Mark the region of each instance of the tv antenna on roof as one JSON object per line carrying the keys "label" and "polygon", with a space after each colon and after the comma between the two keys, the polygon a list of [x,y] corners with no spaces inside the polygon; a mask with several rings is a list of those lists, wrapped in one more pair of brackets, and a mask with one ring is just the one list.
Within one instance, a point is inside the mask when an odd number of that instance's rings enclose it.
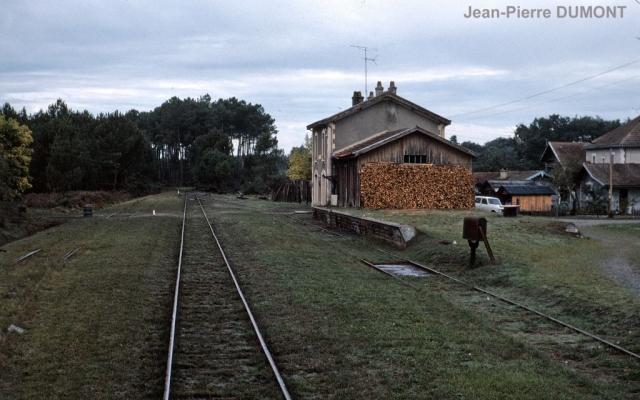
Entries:
{"label": "tv antenna on roof", "polygon": [[350,46],[364,51],[365,71],[365,99],[368,95],[367,78],[367,65],[368,61],[372,61],[373,63],[377,65],[376,60],[377,56],[376,56],[372,58],[368,58],[367,55],[368,51],[377,51],[377,48],[371,48],[362,46],[352,45]]}

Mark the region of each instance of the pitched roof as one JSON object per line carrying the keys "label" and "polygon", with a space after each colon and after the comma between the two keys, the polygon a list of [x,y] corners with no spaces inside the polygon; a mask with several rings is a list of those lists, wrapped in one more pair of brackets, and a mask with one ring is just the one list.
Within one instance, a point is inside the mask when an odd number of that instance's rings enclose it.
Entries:
{"label": "pitched roof", "polygon": [[548,142],[546,147],[541,157],[541,162],[550,151],[561,165],[565,165],[571,158],[576,158],[581,161],[585,161],[586,153],[584,147],[586,143],[582,142]]}
{"label": "pitched roof", "polygon": [[511,195],[554,195],[555,193],[549,186],[539,185],[533,182],[529,181],[520,181],[520,182],[509,184],[505,182],[498,190],[498,193],[505,193]]}
{"label": "pitched roof", "polygon": [[594,140],[591,144],[587,144],[584,148],[588,150],[603,148],[630,147],[640,147],[640,115],[632,120],[625,124]]}
{"label": "pitched roof", "polygon": [[468,149],[443,138],[418,126],[411,128],[405,128],[397,130],[380,132],[365,139],[333,152],[332,157],[339,158],[356,157],[391,142],[413,133],[420,133],[432,139],[440,142],[452,147],[473,157],[477,157],[477,154]]}
{"label": "pitched roof", "polygon": [[[640,187],[640,164],[617,164],[613,163],[613,187]],[[583,170],[596,181],[603,186],[609,187],[610,164],[585,164],[583,166]]]}
{"label": "pitched roof", "polygon": [[482,184],[488,181],[495,181],[496,183],[508,181],[528,181],[532,180],[536,178],[545,177],[550,177],[545,171],[541,170],[534,170],[530,171],[507,171],[507,179],[500,179],[500,172],[474,172],[473,174],[474,184]]}
{"label": "pitched roof", "polygon": [[332,116],[315,122],[307,126],[308,130],[313,128],[331,123],[344,118],[383,101],[393,101],[406,107],[409,108],[417,113],[434,120],[445,125],[449,125],[451,121],[422,107],[399,96],[389,91],[387,91],[378,96],[375,96]]}

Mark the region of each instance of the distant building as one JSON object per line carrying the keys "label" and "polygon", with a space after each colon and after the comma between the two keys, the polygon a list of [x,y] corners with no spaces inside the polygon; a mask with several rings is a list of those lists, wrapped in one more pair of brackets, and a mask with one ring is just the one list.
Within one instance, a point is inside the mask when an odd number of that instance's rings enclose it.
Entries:
{"label": "distant building", "polygon": [[[583,146],[585,152],[586,160],[580,172],[580,180],[578,193],[581,209],[602,207],[603,205],[593,204],[599,202],[606,203],[608,199],[609,188],[612,186],[613,211],[623,213],[635,213],[640,201],[640,116]],[[611,186],[609,180],[613,181]]]}
{"label": "distant building", "polygon": [[520,211],[525,212],[547,212],[551,211],[553,202],[553,197],[556,193],[551,184],[551,176],[542,170],[524,171],[512,171],[503,170],[496,172],[478,172],[473,174],[476,193],[499,198],[504,205],[520,205]]}
{"label": "distant building", "polygon": [[563,166],[565,167],[573,161],[579,162],[583,162],[586,153],[584,149],[585,143],[583,142],[553,142],[549,141],[546,146],[541,157],[540,162],[546,172],[551,173],[558,166]]}
{"label": "distant building", "polygon": [[551,186],[551,181],[552,177],[546,172],[542,170],[520,171],[516,171],[500,170],[502,171],[486,172],[474,172],[473,174],[476,193],[488,196],[493,196],[495,197],[500,187],[507,182],[513,182],[528,181],[533,183]]}
{"label": "distant building", "polygon": [[400,164],[418,164],[461,165],[467,167],[470,172],[475,153],[445,139],[445,128],[451,121],[397,95],[395,85],[393,81],[386,92],[379,81],[375,93],[371,92],[366,101],[360,92],[354,92],[351,107],[341,112],[311,124],[306,128],[311,131],[312,145],[312,172],[313,204],[319,206],[330,204],[332,197],[338,206],[361,206],[362,202],[360,195],[360,170],[366,163],[377,162],[390,162]]}

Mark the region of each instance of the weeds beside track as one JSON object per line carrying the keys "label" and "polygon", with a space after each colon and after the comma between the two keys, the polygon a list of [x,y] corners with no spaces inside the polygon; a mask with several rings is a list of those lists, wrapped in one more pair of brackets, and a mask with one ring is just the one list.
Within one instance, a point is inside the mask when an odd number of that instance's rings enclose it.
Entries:
{"label": "weeds beside track", "polygon": [[[211,398],[228,397],[248,399],[281,398],[290,399],[289,394],[270,354],[243,294],[197,195],[185,195],[182,241],[174,301],[174,309],[164,398]],[[189,208],[188,203],[196,203]],[[274,383],[274,374],[278,384]]]}

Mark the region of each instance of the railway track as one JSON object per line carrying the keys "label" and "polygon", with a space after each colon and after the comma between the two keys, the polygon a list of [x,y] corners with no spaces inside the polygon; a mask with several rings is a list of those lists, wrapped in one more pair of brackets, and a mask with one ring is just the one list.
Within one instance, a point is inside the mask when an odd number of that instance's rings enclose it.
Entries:
{"label": "railway track", "polygon": [[174,304],[165,382],[164,399],[197,398],[287,399],[291,398],[269,351],[232,269],[201,203],[196,194],[186,194],[184,206],[181,249],[175,288]]}
{"label": "railway track", "polygon": [[[447,296],[452,302],[485,316],[486,320],[491,321],[500,331],[521,338],[558,359],[572,359],[583,361],[599,353],[607,352],[611,362],[629,357],[640,361],[640,355],[613,343],[621,338],[606,339],[516,301],[475,286],[449,275],[417,263],[402,256],[374,247],[370,249],[390,256],[396,261],[415,265],[441,278],[437,289]],[[317,232],[318,224],[288,215],[284,215],[289,221],[293,220],[301,226],[305,226],[309,233]],[[400,281],[415,290],[424,290],[425,286],[420,284],[413,278],[393,276]],[[356,240],[351,236],[329,231],[329,233],[349,239]],[[607,368],[593,365],[589,368]],[[359,259],[370,266],[372,264]]]}

